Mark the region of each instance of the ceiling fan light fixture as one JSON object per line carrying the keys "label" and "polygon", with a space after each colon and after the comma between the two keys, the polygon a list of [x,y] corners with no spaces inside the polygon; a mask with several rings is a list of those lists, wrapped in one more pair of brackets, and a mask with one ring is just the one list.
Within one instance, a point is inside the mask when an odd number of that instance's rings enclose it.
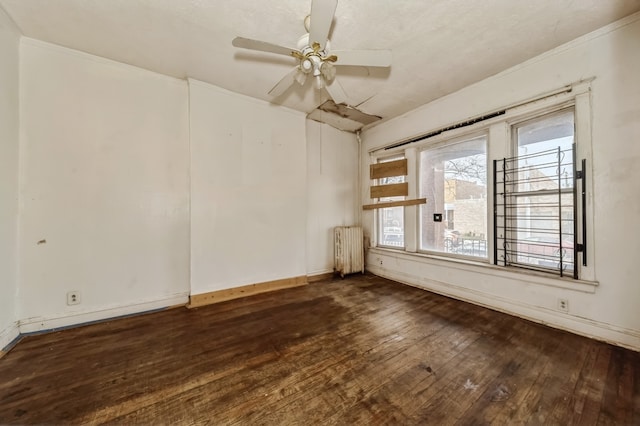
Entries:
{"label": "ceiling fan light fixture", "polygon": [[318,90],[320,90],[324,88],[324,82],[321,75],[317,75],[319,76],[315,76],[314,81],[314,87]]}
{"label": "ceiling fan light fixture", "polygon": [[306,58],[302,60],[300,64],[300,68],[304,73],[308,73],[312,71],[314,67],[314,64],[313,64],[311,59],[307,58]]}
{"label": "ceiling fan light fixture", "polygon": [[312,55],[307,58],[311,64],[312,66],[312,73],[314,77],[320,76],[321,74],[321,67],[323,62],[322,62],[321,58],[315,55]]}
{"label": "ceiling fan light fixture", "polygon": [[297,83],[302,86],[306,81],[307,77],[307,73],[300,69],[297,70],[299,71],[295,74],[294,78]]}
{"label": "ceiling fan light fixture", "polygon": [[331,81],[335,78],[336,74],[336,70],[334,66],[329,62],[322,62],[320,69],[321,73],[325,80],[330,81]]}

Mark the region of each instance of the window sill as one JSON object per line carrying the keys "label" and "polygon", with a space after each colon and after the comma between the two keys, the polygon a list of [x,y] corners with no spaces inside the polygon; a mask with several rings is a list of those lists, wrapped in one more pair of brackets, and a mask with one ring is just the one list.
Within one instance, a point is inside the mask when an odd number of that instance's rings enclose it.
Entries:
{"label": "window sill", "polygon": [[422,253],[413,253],[394,249],[379,247],[368,247],[370,253],[388,256],[398,259],[426,264],[432,264],[460,270],[464,271],[522,281],[533,284],[549,286],[587,293],[594,293],[599,283],[596,281],[588,281],[570,278],[551,276],[544,273],[513,267],[503,267],[490,264],[486,261],[479,261],[456,258],[452,258],[430,254]]}

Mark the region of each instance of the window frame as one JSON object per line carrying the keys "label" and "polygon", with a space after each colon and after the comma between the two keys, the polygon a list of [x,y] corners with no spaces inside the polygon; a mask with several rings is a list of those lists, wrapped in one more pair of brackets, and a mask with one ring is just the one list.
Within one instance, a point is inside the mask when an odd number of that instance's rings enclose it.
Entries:
{"label": "window frame", "polygon": [[[567,92],[543,98],[537,101],[526,104],[508,111],[501,131],[504,135],[504,150],[498,155],[492,155],[492,160],[511,156],[514,152],[514,137],[512,133],[515,126],[572,107],[574,111],[574,142],[575,146],[574,155],[576,166],[580,167],[582,159],[586,159],[586,179],[583,183],[587,196],[587,202],[584,208],[586,220],[586,240],[582,241],[581,233],[575,237],[581,240],[577,243],[586,244],[588,249],[586,255],[579,253],[575,260],[578,278],[570,277],[554,277],[560,280],[580,281],[590,283],[597,283],[596,272],[594,266],[594,218],[592,166],[593,160],[592,137],[591,126],[592,122],[591,109],[591,83],[594,79],[588,79],[572,85]],[[583,207],[578,203],[577,208],[577,226],[578,230],[582,229]],[[511,269],[525,273],[537,273],[513,266],[501,266],[501,268]],[[554,274],[546,272],[539,272],[545,276],[554,276]],[[583,266],[583,256],[587,262]],[[493,263],[493,255],[490,262]]]}
{"label": "window frame", "polygon": [[[454,136],[445,136],[432,141],[416,145],[417,155],[416,154],[417,184],[419,194],[423,194],[422,189],[422,183],[420,165],[421,154],[425,151],[435,150],[441,148],[455,145],[481,138],[485,138],[485,169],[486,171],[485,208],[489,207],[490,164],[488,152],[489,150],[489,135],[488,128],[483,128],[465,132]],[[422,206],[418,206],[417,213],[416,235],[417,243],[417,252],[429,255],[462,260],[468,260],[483,263],[489,263],[489,252],[490,252],[488,240],[490,236],[489,219],[487,215],[486,249],[487,255],[482,257],[442,251],[423,249],[421,238],[423,227],[420,213]],[[443,210],[443,223],[445,213]],[[429,197],[427,197],[427,203],[429,203]]]}
{"label": "window frame", "polygon": [[[460,263],[501,270],[530,277],[537,276],[548,285],[555,285],[565,288],[572,288],[572,282],[577,288],[582,284],[590,286],[597,285],[594,263],[594,206],[592,170],[593,154],[592,142],[591,87],[594,78],[585,79],[503,108],[504,112],[470,125],[445,131],[432,137],[398,146],[397,142],[390,148],[378,148],[368,151],[372,162],[379,158],[386,158],[403,155],[408,161],[409,172],[407,178],[409,185],[409,197],[416,197],[418,193],[417,187],[419,183],[419,156],[418,151],[427,146],[432,148],[468,138],[475,134],[487,134],[486,157],[489,166],[494,160],[509,157],[512,151],[512,129],[514,125],[569,107],[574,107],[574,121],[575,161],[578,166],[582,159],[586,159],[584,189],[587,195],[585,208],[586,218],[585,225],[587,232],[585,241],[577,241],[588,246],[586,257],[587,266],[583,266],[581,257],[576,259],[580,269],[579,278],[568,277],[562,278],[551,274],[514,267],[494,266],[493,224],[493,191],[489,190],[493,185],[493,175],[488,166],[487,187],[487,243],[488,259],[482,259],[472,256],[445,256],[439,252],[418,250],[420,231],[419,206],[404,206],[404,216],[405,248],[393,248],[379,245],[377,241],[378,215],[368,216],[372,219],[372,249],[391,250],[410,256],[416,256],[437,261]],[[582,211],[578,211],[578,229],[582,228]]]}
{"label": "window frame", "polygon": [[[572,202],[568,205],[562,203],[561,198],[557,199],[558,215],[558,232],[562,232],[557,244],[560,253],[565,245],[564,236],[570,235],[575,243],[577,236],[577,217],[580,211],[580,206],[576,196],[576,188],[579,180],[575,177],[577,144],[575,127],[576,115],[576,109],[574,104],[566,104],[548,111],[544,111],[526,119],[514,121],[510,126],[510,142],[509,156],[504,159],[519,164],[512,170],[525,170],[529,167],[519,166],[520,159],[539,156],[536,152],[520,155],[520,142],[519,129],[530,124],[552,119],[563,114],[571,113],[573,126],[572,142],[569,148],[562,151],[570,153],[571,181],[571,187],[562,187],[558,181],[559,188],[531,190],[523,190],[519,188],[520,183],[513,182],[506,184],[503,202],[494,203],[495,215],[502,215],[503,219],[502,224],[493,228],[493,237],[494,241],[510,242],[510,248],[497,247],[497,253],[501,254],[499,259],[495,259],[494,264],[499,266],[533,270],[554,275],[578,277],[580,271],[575,250],[576,244],[572,244],[571,256],[566,258],[571,260],[566,263],[572,265],[571,269],[565,268],[561,271],[555,267],[554,260],[549,253],[533,253],[530,257],[528,252],[524,250],[521,260],[520,244],[533,245],[536,250],[555,250],[552,246],[545,243],[530,243],[531,238],[547,238],[546,234],[553,235],[548,230],[532,224],[530,229],[526,227],[521,229],[515,217],[519,214],[506,208],[507,204],[513,206],[521,200],[540,197],[550,197],[554,200],[547,203],[543,208],[555,209],[556,202],[555,198],[570,196]],[[543,237],[520,238],[518,234],[529,230],[535,234],[542,234]],[[504,164],[502,158],[494,162],[494,167],[500,169]],[[562,212],[568,210],[572,213],[570,219],[562,219]],[[562,223],[567,221],[571,223],[570,232],[565,232]],[[506,183],[500,179],[496,179],[500,182],[497,188],[494,181],[494,196],[496,190],[500,193],[500,186]],[[504,250],[517,257],[508,260]],[[552,158],[554,148],[544,151]],[[494,170],[492,180],[500,175],[498,170]],[[554,166],[547,165],[543,168],[553,168]],[[499,228],[502,235],[496,235]],[[554,221],[551,217],[543,220]],[[554,237],[548,237],[551,241]]]}
{"label": "window frame", "polygon": [[[390,207],[375,209],[374,218],[376,241],[376,247],[393,250],[406,251],[406,223],[405,206],[400,206],[396,207]],[[402,245],[383,244],[383,234],[384,225],[382,221],[383,212],[391,208],[403,209],[401,215],[403,219],[402,230]],[[380,163],[404,159],[406,159],[405,153],[402,151],[382,156],[373,157],[374,163]],[[391,201],[391,198],[400,200],[405,200],[406,196],[399,196],[397,197],[388,197],[377,199],[377,202]],[[382,184],[381,179],[376,179],[374,184],[378,185]],[[404,176],[402,182],[408,182],[408,176]]]}

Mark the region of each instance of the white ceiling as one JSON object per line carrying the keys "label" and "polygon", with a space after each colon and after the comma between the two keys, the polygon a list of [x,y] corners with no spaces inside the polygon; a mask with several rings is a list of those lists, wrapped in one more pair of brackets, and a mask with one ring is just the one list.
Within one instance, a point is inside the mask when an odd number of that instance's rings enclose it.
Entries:
{"label": "white ceiling", "polygon": [[[393,53],[392,69],[353,67],[340,67],[338,77],[349,97],[349,104],[367,113],[389,119],[489,76],[639,10],[639,0],[339,0],[331,33],[332,49],[391,49]],[[13,19],[24,35],[180,78],[191,77],[235,92],[270,101],[308,113],[328,99],[326,93],[315,91],[309,81],[304,88],[296,85],[274,101],[267,93],[280,78],[296,65],[293,58],[233,48],[230,41],[238,35],[296,48],[296,40],[304,33],[303,18],[310,13],[310,0],[0,0],[0,4]]]}

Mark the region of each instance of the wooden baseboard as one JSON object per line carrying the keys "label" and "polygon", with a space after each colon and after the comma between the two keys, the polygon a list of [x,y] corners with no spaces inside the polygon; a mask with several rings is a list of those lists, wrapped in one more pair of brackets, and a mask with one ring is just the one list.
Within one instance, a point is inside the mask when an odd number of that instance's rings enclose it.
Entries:
{"label": "wooden baseboard", "polygon": [[204,293],[190,296],[190,303],[186,306],[189,308],[194,308],[211,304],[258,294],[277,290],[305,285],[308,283],[306,276],[299,276],[290,278],[253,284],[244,286]]}
{"label": "wooden baseboard", "polygon": [[324,273],[313,275],[311,275],[307,276],[307,282],[310,283],[314,283],[316,282],[323,281],[331,279],[335,276],[335,272],[326,272],[328,273]]}

